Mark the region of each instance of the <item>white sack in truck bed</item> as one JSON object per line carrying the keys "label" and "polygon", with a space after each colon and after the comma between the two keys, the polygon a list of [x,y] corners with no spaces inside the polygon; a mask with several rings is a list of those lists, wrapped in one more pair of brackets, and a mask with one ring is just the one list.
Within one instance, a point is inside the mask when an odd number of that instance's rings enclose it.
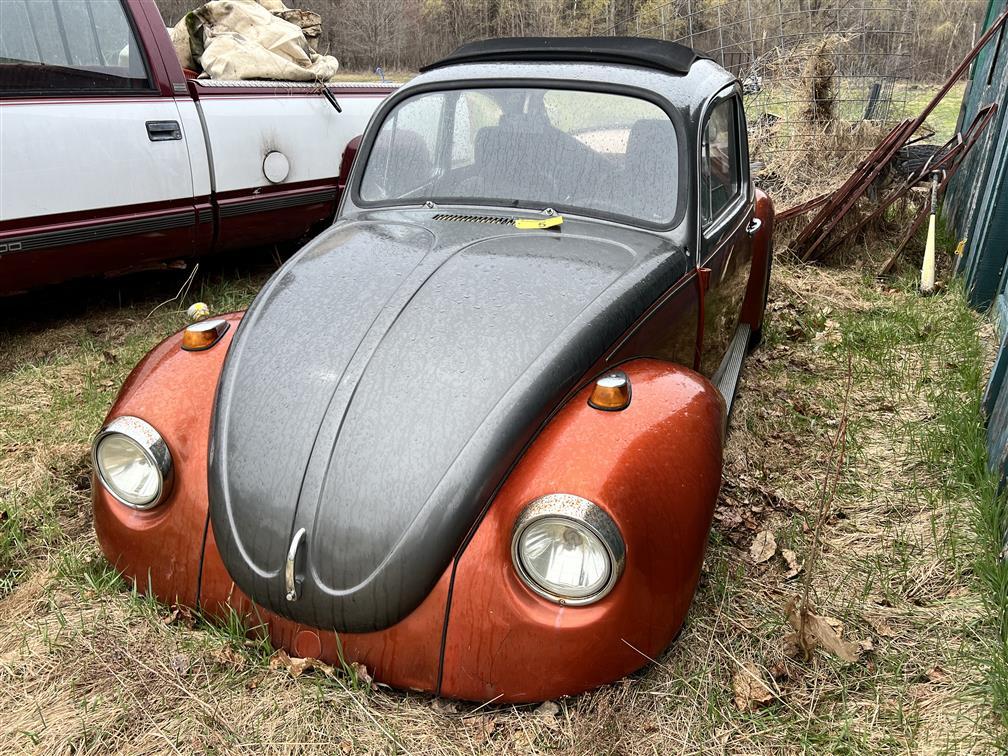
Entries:
{"label": "white sack in truck bed", "polygon": [[317,39],[321,31],[321,18],[310,11],[290,10],[277,0],[212,0],[187,14],[169,33],[182,65],[212,79],[235,80],[261,79],[287,81],[328,81],[334,77],[338,69],[337,58],[316,53]]}

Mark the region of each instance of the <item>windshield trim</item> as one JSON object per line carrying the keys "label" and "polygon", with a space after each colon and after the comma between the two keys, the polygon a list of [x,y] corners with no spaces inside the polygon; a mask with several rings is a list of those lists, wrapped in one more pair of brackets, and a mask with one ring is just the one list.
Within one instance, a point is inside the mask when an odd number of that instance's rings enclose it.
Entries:
{"label": "windshield trim", "polygon": [[608,221],[627,226],[665,232],[673,230],[683,222],[689,198],[687,189],[688,177],[686,141],[680,113],[665,99],[651,91],[632,86],[605,82],[523,77],[502,79],[488,78],[432,82],[401,89],[383,103],[373,117],[358,154],[364,160],[356,160],[350,179],[348,199],[359,209],[412,208],[423,207],[428,200],[441,207],[463,206],[505,208],[510,211],[542,211],[545,206],[541,203],[526,202],[488,198],[456,197],[439,199],[435,197],[415,201],[399,198],[389,200],[369,201],[361,197],[360,188],[373,145],[389,114],[403,102],[417,95],[458,90],[520,88],[550,89],[610,94],[636,98],[649,102],[662,110],[672,123],[676,136],[678,175],[674,215],[668,223],[651,222],[635,217],[579,206],[557,204],[549,205],[559,213],[567,212],[582,217]]}

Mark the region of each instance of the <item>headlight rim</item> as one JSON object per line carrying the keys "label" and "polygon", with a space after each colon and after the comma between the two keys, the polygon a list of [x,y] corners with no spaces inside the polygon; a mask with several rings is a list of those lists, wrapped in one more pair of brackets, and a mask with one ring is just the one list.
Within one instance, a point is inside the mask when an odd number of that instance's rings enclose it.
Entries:
{"label": "headlight rim", "polygon": [[[151,424],[135,416],[124,415],[115,418],[103,426],[93,439],[91,447],[91,457],[92,467],[102,487],[118,502],[131,509],[138,511],[148,511],[163,503],[171,491],[174,478],[174,465],[171,453],[163,437]],[[106,478],[98,460],[98,450],[102,441],[111,435],[121,435],[134,442],[151,463],[158,475],[159,482],[158,493],[150,502],[139,504],[127,500],[119,494]]]}
{"label": "headlight rim", "polygon": [[[512,529],[511,546],[512,563],[522,583],[535,594],[552,602],[564,606],[584,606],[596,603],[611,592],[621,577],[625,563],[626,546],[622,534],[612,517],[598,505],[587,499],[573,494],[556,493],[542,496],[529,502],[518,516]],[[591,532],[603,546],[609,558],[609,578],[598,591],[587,596],[575,597],[560,595],[540,585],[525,566],[520,550],[521,538],[527,528],[536,522],[547,518],[560,519],[573,522]]]}

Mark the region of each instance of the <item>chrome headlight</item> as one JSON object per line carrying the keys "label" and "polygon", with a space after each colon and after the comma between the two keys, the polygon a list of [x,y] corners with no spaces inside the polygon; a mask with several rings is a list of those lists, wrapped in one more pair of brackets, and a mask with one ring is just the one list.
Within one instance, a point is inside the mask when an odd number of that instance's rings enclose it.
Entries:
{"label": "chrome headlight", "polygon": [[518,574],[531,590],[543,597],[564,605],[585,605],[599,600],[611,590],[622,572],[625,554],[625,546],[617,526],[606,512],[590,501],[570,494],[551,494],[535,500],[528,505],[516,521],[512,539],[512,558]]}
{"label": "chrome headlight", "polygon": [[124,416],[114,419],[99,432],[92,445],[92,460],[94,468],[103,486],[119,501],[129,507],[141,510],[149,509],[160,503],[170,490],[173,471],[172,459],[167,446],[160,434],[148,423],[136,417]]}

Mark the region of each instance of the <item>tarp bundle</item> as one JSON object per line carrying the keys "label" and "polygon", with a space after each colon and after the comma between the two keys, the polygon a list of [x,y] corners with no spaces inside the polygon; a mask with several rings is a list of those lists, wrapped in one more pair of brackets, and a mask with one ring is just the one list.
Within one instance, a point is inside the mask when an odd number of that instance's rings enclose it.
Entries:
{"label": "tarp bundle", "polygon": [[328,81],[334,77],[338,69],[337,58],[317,53],[317,42],[321,32],[321,17],[314,12],[288,9],[280,0],[212,0],[187,14],[169,33],[182,66],[212,79],[235,80],[261,79],[287,81]]}

